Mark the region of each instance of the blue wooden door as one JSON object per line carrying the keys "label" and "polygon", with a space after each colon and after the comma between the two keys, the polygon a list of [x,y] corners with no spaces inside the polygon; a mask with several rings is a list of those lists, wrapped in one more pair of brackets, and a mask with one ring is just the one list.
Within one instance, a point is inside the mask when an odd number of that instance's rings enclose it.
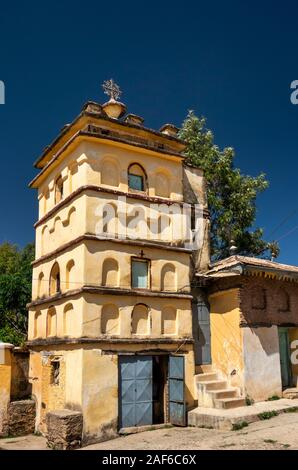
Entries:
{"label": "blue wooden door", "polygon": [[182,426],[186,426],[185,398],[184,397],[184,356],[170,356],[169,360],[169,419],[170,423],[175,425]]}
{"label": "blue wooden door", "polygon": [[119,380],[120,400],[119,406],[120,428],[127,427],[147,425],[151,425],[153,421],[153,387],[152,383],[153,375],[152,356],[120,356]]}
{"label": "blue wooden door", "polygon": [[211,345],[210,322],[210,313],[209,306],[204,300],[199,300],[196,306],[197,310],[197,328],[195,332],[195,349],[196,355],[195,360],[197,365],[207,364],[211,364]]}

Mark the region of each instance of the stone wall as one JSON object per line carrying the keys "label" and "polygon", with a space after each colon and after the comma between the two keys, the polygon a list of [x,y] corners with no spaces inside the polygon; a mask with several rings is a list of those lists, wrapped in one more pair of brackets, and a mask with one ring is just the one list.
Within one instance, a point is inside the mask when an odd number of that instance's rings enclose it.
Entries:
{"label": "stone wall", "polygon": [[282,326],[298,326],[298,284],[294,282],[277,280],[273,278],[265,277],[261,275],[255,276],[235,276],[230,278],[220,279],[215,283],[209,287],[209,295],[215,292],[227,290],[233,288],[239,288],[239,298],[241,314],[240,319],[241,326],[269,326],[273,325]]}
{"label": "stone wall", "polygon": [[35,427],[35,421],[36,409],[34,400],[20,400],[18,401],[10,402],[8,406],[7,417],[7,423],[6,434],[10,436],[18,436],[30,434],[34,433]]}
{"label": "stone wall", "polygon": [[241,316],[240,320],[241,326],[269,326],[273,325],[284,326],[298,326],[298,283],[281,281],[274,279],[270,279],[259,276],[257,277],[246,277],[242,279],[242,286],[240,294],[240,302]]}
{"label": "stone wall", "polygon": [[64,409],[47,413],[46,417],[47,433],[47,443],[50,448],[57,450],[69,450],[77,448],[81,446],[83,425],[83,418],[82,413]]}
{"label": "stone wall", "polygon": [[[46,415],[49,411],[63,409],[65,408],[65,362],[63,354],[52,354],[50,355],[44,355],[42,358],[41,392],[41,417],[39,429],[42,433],[46,431]],[[55,381],[53,377],[53,367],[54,363],[59,363],[59,375],[58,380]]]}
{"label": "stone wall", "polygon": [[31,384],[29,384],[29,351],[19,348],[14,348],[12,344],[0,343],[0,436],[11,435],[21,435],[34,432],[35,418],[35,402],[31,400],[21,400],[25,398],[31,398]]}

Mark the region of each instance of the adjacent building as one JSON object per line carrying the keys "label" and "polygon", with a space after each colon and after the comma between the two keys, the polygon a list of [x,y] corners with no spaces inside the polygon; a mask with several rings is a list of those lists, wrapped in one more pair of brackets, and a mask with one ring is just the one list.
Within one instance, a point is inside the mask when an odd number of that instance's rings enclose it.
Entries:
{"label": "adjacent building", "polygon": [[[204,284],[210,314],[206,321],[207,327],[201,334],[206,337],[205,346],[208,350],[205,356],[211,358],[203,363],[202,370],[203,374],[199,375],[197,385],[199,396],[199,403],[203,406],[222,408],[249,404],[255,401],[264,401],[274,397],[298,397],[298,316],[297,312],[298,298],[298,267],[285,265],[267,260],[236,255],[212,264],[208,271],[198,273],[197,278]],[[213,381],[213,392],[208,385],[208,381]],[[222,386],[214,386],[217,380]],[[219,398],[225,398],[220,403]],[[210,369],[207,364],[212,364]]]}

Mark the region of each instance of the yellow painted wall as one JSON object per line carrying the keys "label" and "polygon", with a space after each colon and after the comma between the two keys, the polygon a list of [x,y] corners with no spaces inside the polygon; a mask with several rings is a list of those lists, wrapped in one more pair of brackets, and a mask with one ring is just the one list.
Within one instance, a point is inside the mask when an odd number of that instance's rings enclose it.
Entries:
{"label": "yellow painted wall", "polygon": [[[117,269],[119,273],[119,279],[113,282],[112,287],[131,288],[131,259],[139,256],[142,248],[144,258],[150,260],[151,270],[151,289],[157,291],[165,290],[169,291],[190,292],[189,271],[190,254],[181,252],[169,251],[141,246],[116,244],[111,241],[95,241],[87,240],[77,245],[60,254],[34,266],[33,273],[33,283],[32,300],[49,297],[49,280],[54,263],[58,263],[60,270],[60,283],[62,292],[79,289],[84,285],[104,286],[103,270],[106,260],[114,260],[117,264]],[[169,271],[173,271],[173,275],[169,276]],[[72,268],[69,270],[70,262]]]}
{"label": "yellow painted wall", "polygon": [[[117,307],[119,316],[119,328],[116,335],[125,338],[129,338],[132,336],[131,327],[134,305],[140,304],[144,304],[148,306],[148,311],[150,326],[147,337],[163,337],[188,338],[192,337],[192,321],[191,312],[188,299],[175,299],[152,297],[138,297],[126,295],[101,295],[84,293],[67,300],[67,302],[63,299],[55,302],[55,322],[56,326],[54,335],[60,338],[67,337],[79,338],[83,336],[90,337],[102,337],[101,316],[102,308],[107,305],[114,305]],[[29,331],[28,336],[29,340],[41,338],[49,338],[50,336],[47,325],[49,314],[53,309],[53,303],[50,302],[39,307],[31,308],[29,314]],[[175,309],[176,315],[176,326],[174,331],[169,334],[162,333],[163,327],[162,328],[163,321],[162,316],[163,312],[168,313],[169,308]],[[111,332],[109,336],[115,336],[115,332]],[[36,314],[40,315],[36,321]],[[35,322],[38,322],[36,327]]]}
{"label": "yellow painted wall", "polygon": [[[124,351],[134,353],[139,352],[141,348],[143,354],[152,354],[152,350],[159,348],[160,344],[125,344],[117,343],[112,345],[107,342],[101,344],[101,350],[95,344],[83,347],[77,346],[66,346],[58,350],[53,347],[49,347],[47,352],[36,352],[31,354],[30,371],[33,388],[33,395],[37,403],[37,429],[42,432],[46,432],[45,421],[46,413],[52,410],[65,408],[82,411],[84,420],[83,438],[85,443],[115,437],[118,429],[118,355]],[[184,355],[185,361],[185,396],[187,409],[194,406],[194,383],[193,378],[195,370],[193,348],[190,344],[177,346],[167,344],[163,346],[164,353],[171,354],[175,353]],[[51,372],[50,365],[52,360],[59,358],[61,362],[60,386],[51,384]]]}
{"label": "yellow painted wall", "polygon": [[[109,242],[88,241],[84,243],[85,248],[84,255],[85,264],[84,262],[85,271],[83,277],[84,283],[90,285],[104,285],[103,272],[105,261],[110,259],[115,260],[118,266],[119,277],[118,278],[118,286],[116,279],[112,286],[127,289],[131,289],[131,258],[139,258],[142,249],[144,259],[150,260],[150,290],[155,291],[159,291],[163,290],[165,279],[166,283],[166,291],[178,292],[190,292],[189,269],[190,257],[188,253],[182,253],[132,245],[117,244]],[[175,272],[171,280],[166,274],[171,267]]]}
{"label": "yellow painted wall", "polygon": [[210,307],[212,365],[230,385],[238,388],[241,395],[256,401],[263,401],[274,395],[282,395],[279,350],[277,326],[258,328],[240,327],[240,320],[239,289],[235,288],[213,294],[209,297]]}
{"label": "yellow painted wall", "polygon": [[[31,340],[39,338],[46,338],[51,336],[60,337],[78,337],[82,336],[83,323],[82,310],[83,301],[81,296],[75,296],[66,300],[62,299],[45,303],[40,306],[30,308],[29,313],[29,320],[28,339]],[[54,321],[56,326],[52,329],[54,334],[50,334],[48,326],[50,311],[52,314],[53,308],[55,312]]]}
{"label": "yellow painted wall", "polygon": [[42,223],[36,227],[36,259],[53,251],[65,244],[84,234],[85,230],[86,199],[84,195],[78,195],[78,196],[62,207],[58,212],[54,214]]}
{"label": "yellow painted wall", "polygon": [[0,372],[0,435],[5,432],[5,422],[6,418],[7,406],[10,401],[11,387],[11,372],[12,368],[11,359],[11,353],[10,349],[5,348],[0,351],[1,355]]}
{"label": "yellow painted wall", "polygon": [[[166,180],[169,189],[168,194],[168,198],[179,202],[183,199],[182,192],[182,169],[181,160],[177,159],[172,159],[166,156],[160,157],[149,155],[147,150],[130,148],[131,149],[121,148],[113,142],[105,143],[92,142],[91,138],[85,141],[78,143],[71,152],[67,152],[64,158],[44,180],[39,189],[39,219],[55,206],[55,181],[61,173],[64,183],[64,193],[65,197],[80,187],[89,184],[116,189],[127,192],[128,188],[127,170],[130,164],[135,163],[139,163],[144,169],[147,175],[148,185],[148,195],[153,196],[165,197],[164,194],[160,196],[160,175],[163,175],[163,186]],[[111,169],[110,174],[114,174],[118,171],[118,177],[112,176],[109,182],[106,180],[102,182],[102,174],[109,165]]]}
{"label": "yellow painted wall", "polygon": [[73,348],[75,349],[68,348],[64,354],[66,367],[65,380],[65,406],[67,409],[71,409],[79,411],[82,411],[82,391],[83,369],[83,348]]}
{"label": "yellow painted wall", "polygon": [[[183,299],[175,299],[134,296],[85,294],[83,306],[83,328],[82,332],[83,336],[94,337],[101,336],[101,314],[103,306],[108,305],[114,305],[118,308],[119,318],[119,337],[128,338],[132,338],[132,319],[134,306],[140,303],[148,306],[149,328],[148,332],[142,331],[141,336],[156,338],[162,338],[162,311],[171,305],[177,311],[176,328],[176,332],[171,337],[179,338],[192,337],[192,323],[191,312],[189,306],[189,300]],[[115,336],[115,332],[111,331],[109,336]]]}
{"label": "yellow painted wall", "polygon": [[[84,277],[84,246],[80,244],[72,247],[57,256],[45,260],[41,263],[34,266],[33,271],[33,278],[32,299],[35,300],[49,297],[49,288],[51,271],[55,263],[58,263],[60,271],[60,279],[61,293],[70,290],[80,289],[87,281]],[[69,271],[70,263],[73,261],[71,269]]]}
{"label": "yellow painted wall", "polygon": [[209,296],[210,307],[211,347],[212,363],[215,369],[221,374],[224,379],[227,379],[230,385],[243,389],[243,347],[242,330],[240,327],[239,289],[233,289],[213,294]]}
{"label": "yellow painted wall", "polygon": [[115,436],[117,432],[118,420],[118,359],[117,355],[102,355],[100,350],[93,349],[83,351],[83,376],[82,399],[82,405],[84,412],[84,439],[90,441],[98,440],[99,435],[103,440]]}
{"label": "yellow painted wall", "polygon": [[[162,203],[158,204],[147,201],[121,196],[121,199],[112,194],[104,193],[89,189],[77,196],[71,201],[64,205],[60,210],[38,225],[36,229],[36,238],[37,242],[36,253],[36,259],[53,251],[65,244],[87,233],[99,236],[122,238],[138,239],[179,245],[187,237],[187,212],[182,210],[181,206],[175,203],[170,206]],[[115,215],[106,227],[104,233],[104,213],[109,214],[114,210]],[[132,224],[137,217],[141,220],[137,224]]]}

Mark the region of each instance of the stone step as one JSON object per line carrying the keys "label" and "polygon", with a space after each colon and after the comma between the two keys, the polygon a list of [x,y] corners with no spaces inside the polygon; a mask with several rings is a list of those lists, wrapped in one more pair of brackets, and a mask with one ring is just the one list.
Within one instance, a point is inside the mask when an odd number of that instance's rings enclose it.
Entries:
{"label": "stone step", "polygon": [[232,398],[236,398],[237,396],[237,390],[235,389],[224,389],[222,390],[214,390],[208,391],[212,396],[214,400],[217,399]]}
{"label": "stone step", "polygon": [[241,407],[246,405],[246,401],[245,398],[241,397],[237,397],[235,398],[230,398],[216,399],[214,402],[214,407],[217,409],[229,409],[234,408]]}
{"label": "stone step", "polygon": [[213,372],[213,368],[212,364],[206,364],[204,365],[196,365],[195,368],[195,374],[199,374],[204,373]]}
{"label": "stone step", "polygon": [[283,398],[293,399],[297,399],[298,397],[298,388],[288,388],[283,391]]}
{"label": "stone step", "polygon": [[199,390],[206,391],[215,390],[219,390],[226,389],[227,387],[227,382],[225,381],[215,380],[211,380],[213,381],[209,381],[197,382],[197,386]]}
{"label": "stone step", "polygon": [[209,372],[205,373],[199,374],[195,376],[197,382],[200,382],[213,381],[218,379],[217,373],[213,372]]}

